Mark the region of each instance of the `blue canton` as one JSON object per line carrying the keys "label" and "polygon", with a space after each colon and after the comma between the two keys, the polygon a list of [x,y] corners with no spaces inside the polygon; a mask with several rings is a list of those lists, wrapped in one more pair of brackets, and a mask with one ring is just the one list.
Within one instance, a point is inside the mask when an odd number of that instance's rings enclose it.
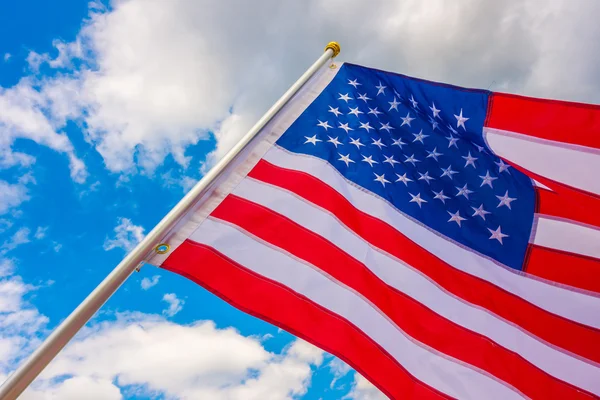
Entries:
{"label": "blue canton", "polygon": [[505,164],[488,149],[482,135],[490,92],[466,89],[426,81],[345,63],[330,84],[279,139],[277,144],[290,151],[315,156],[326,160],[348,179],[388,201],[403,213],[460,244],[514,269],[522,270],[532,227],[535,208],[535,194],[531,179]]}

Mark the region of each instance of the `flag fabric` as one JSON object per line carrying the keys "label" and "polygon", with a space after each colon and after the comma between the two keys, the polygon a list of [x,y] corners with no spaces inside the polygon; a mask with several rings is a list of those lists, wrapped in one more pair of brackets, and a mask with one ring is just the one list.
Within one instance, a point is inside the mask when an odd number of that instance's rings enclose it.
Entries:
{"label": "flag fabric", "polygon": [[520,398],[591,399],[600,395],[600,121],[600,107],[461,88],[345,63],[331,65],[318,73],[239,156],[168,239],[174,251],[154,257],[149,261],[187,277],[240,309],[276,325],[343,359],[393,399],[419,398],[509,399]]}

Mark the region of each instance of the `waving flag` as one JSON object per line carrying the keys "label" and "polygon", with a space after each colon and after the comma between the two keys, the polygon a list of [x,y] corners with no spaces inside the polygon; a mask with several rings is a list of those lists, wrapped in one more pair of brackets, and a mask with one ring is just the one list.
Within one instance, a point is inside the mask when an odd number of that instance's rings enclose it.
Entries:
{"label": "waving flag", "polygon": [[600,396],[600,107],[535,99],[439,84],[350,64],[334,64],[317,74],[240,156],[170,236],[171,253],[155,256],[149,261],[187,277],[242,310],[284,328],[348,362],[391,398],[433,398],[498,399],[527,398],[588,399]]}

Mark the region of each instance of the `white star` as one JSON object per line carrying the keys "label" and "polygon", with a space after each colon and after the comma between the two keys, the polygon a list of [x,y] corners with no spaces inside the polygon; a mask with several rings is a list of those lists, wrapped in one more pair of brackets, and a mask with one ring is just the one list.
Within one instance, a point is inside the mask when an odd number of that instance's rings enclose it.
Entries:
{"label": "white star", "polygon": [[461,127],[465,130],[466,130],[465,123],[470,118],[463,117],[462,113],[463,113],[462,107],[459,115],[454,115],[457,120],[457,128]]}
{"label": "white star", "polygon": [[456,187],[457,190],[458,188],[458,194],[457,192],[456,196],[461,196],[461,195],[468,199],[469,194],[473,193],[473,191],[472,191],[467,188],[467,184],[465,184],[462,188]]}
{"label": "white star", "polygon": [[454,214],[448,211],[448,214],[452,217],[446,222],[456,222],[460,228],[462,220],[463,221],[467,219],[462,217],[461,217],[459,213],[459,210],[457,210]]}
{"label": "white star", "polygon": [[480,216],[484,221],[485,219],[485,215],[489,214],[491,213],[487,211],[483,208],[483,204],[481,204],[479,208],[471,207],[474,211],[475,212],[471,215],[474,216]]}
{"label": "white star", "polygon": [[430,115],[428,118],[429,121],[432,125],[432,131],[435,131],[435,129],[438,129],[439,123],[433,119]]}
{"label": "white star", "polygon": [[452,170],[451,165],[449,167],[445,169],[441,168],[441,169],[443,172],[443,174],[439,177],[441,178],[445,176],[447,176],[451,179],[453,179],[452,175],[459,173],[456,171]]}
{"label": "white star", "polygon": [[361,146],[366,146],[360,142],[360,138],[352,139],[351,137],[350,142],[350,144],[356,145],[357,149],[360,149]]}
{"label": "white star", "polygon": [[429,176],[428,173],[428,171],[427,170],[424,174],[419,172],[419,176],[418,180],[424,180],[429,184],[430,181],[433,180],[434,180],[434,178]]}
{"label": "white star", "polygon": [[396,145],[402,149],[402,146],[407,144],[401,140],[403,139],[401,138],[397,139],[393,139],[393,144],[391,145]]}
{"label": "white star", "polygon": [[411,120],[412,121],[416,118],[411,118],[410,115],[410,113],[407,113],[407,116],[403,118],[401,118],[403,122],[402,122],[401,126],[408,125],[410,128],[411,124]]}
{"label": "white star", "polygon": [[360,113],[361,114],[364,112],[360,111],[358,107],[353,108],[349,107],[350,111],[348,114],[352,114],[358,117]]}
{"label": "white star", "polygon": [[476,168],[475,161],[479,158],[472,157],[470,152],[469,150],[468,156],[462,156],[462,158],[466,160],[466,162],[465,167],[466,167],[470,165],[474,168]]}
{"label": "white star", "polygon": [[[497,164],[499,168],[499,173],[502,173],[503,171],[507,171],[509,167],[511,166],[503,162],[504,161],[500,159],[499,162],[495,162],[496,166]],[[510,170],[509,173],[510,175]]]}
{"label": "white star", "polygon": [[339,161],[343,161],[347,166],[348,168],[349,164],[349,163],[353,163],[355,162],[351,159],[349,154],[345,156],[340,153],[338,153],[340,156]]}
{"label": "white star", "polygon": [[396,97],[394,97],[392,102],[388,102],[390,105],[390,107],[388,111],[391,111],[393,109],[397,111],[398,111],[398,105],[402,104],[396,100]]}
{"label": "white star", "polygon": [[382,85],[381,81],[380,81],[378,86],[375,87],[378,89],[377,95],[381,94],[385,95],[385,89],[388,87]]}
{"label": "white star", "polygon": [[490,176],[489,171],[488,169],[485,176],[479,176],[482,180],[482,182],[480,186],[481,188],[483,185],[487,185],[493,188],[493,181],[499,178]]}
{"label": "white star", "polygon": [[488,227],[488,231],[492,234],[491,235],[489,238],[490,240],[495,239],[499,241],[501,245],[502,243],[503,245],[503,238],[510,236],[501,232],[501,228],[500,224],[496,230],[489,229]]}
{"label": "white star", "polygon": [[408,100],[411,102],[412,106],[414,109],[418,109],[418,103],[414,98],[412,94],[411,93],[411,98]]}
{"label": "white star", "polygon": [[328,112],[330,112],[334,114],[337,117],[343,113],[339,111],[339,107],[334,108],[331,106],[329,106],[329,108]]}
{"label": "white star", "polygon": [[421,209],[421,203],[425,203],[428,202],[420,197],[420,193],[419,192],[416,196],[410,193],[408,194],[411,196],[411,200],[408,202],[416,202]]}
{"label": "white star", "polygon": [[459,132],[453,128],[449,123],[447,126],[447,127],[452,133],[456,134]]}
{"label": "white star", "polygon": [[372,145],[374,145],[378,146],[381,151],[382,147],[387,147],[386,145],[382,143],[382,139],[381,138],[376,140],[375,139],[371,139],[373,140]]}
{"label": "white star", "polygon": [[330,136],[328,136],[329,138],[330,139],[326,141],[335,145],[336,149],[338,145],[342,145],[342,144],[339,140],[338,142],[338,137],[333,138]]}
{"label": "white star", "polygon": [[416,162],[420,162],[421,161],[417,159],[415,159],[414,154],[409,157],[406,157],[406,158],[405,162],[409,162],[413,164],[413,166],[416,166]]}
{"label": "white star", "polygon": [[435,103],[432,102],[432,107],[428,107],[432,110],[433,116],[433,118],[438,118],[442,119],[439,116],[440,110],[436,108]]}
{"label": "white star", "polygon": [[389,157],[384,154],[385,155],[383,155],[385,159],[384,163],[388,163],[389,164],[393,167],[394,167],[394,164],[398,163],[399,165],[399,162],[395,160],[393,156],[389,156]]}
{"label": "white star", "polygon": [[449,140],[449,143],[448,148],[452,147],[453,146],[457,148],[458,148],[457,144],[456,144],[459,139],[460,138],[456,138],[451,134],[445,138]]}
{"label": "white star", "polygon": [[362,154],[363,160],[360,161],[367,162],[372,168],[373,166],[373,164],[378,164],[378,162],[372,159],[372,156],[367,157],[363,155]]}
{"label": "white star", "polygon": [[413,143],[417,141],[422,142],[420,143],[424,144],[424,139],[427,137],[429,137],[429,135],[425,135],[423,134],[423,130],[421,129],[419,133],[415,134],[413,132],[413,136],[415,136],[415,138],[413,141]]}
{"label": "white star", "polygon": [[395,174],[399,177],[398,178],[396,181],[397,182],[402,182],[407,186],[409,181],[410,182],[413,181],[413,180],[407,177],[407,173],[402,174],[404,175]]}
{"label": "white star", "polygon": [[477,144],[473,143],[473,145],[478,149],[478,153],[479,151],[480,153],[485,151],[485,148],[481,146],[480,146]]}
{"label": "white star", "polygon": [[372,114],[376,117],[379,118],[378,115],[383,113],[379,111],[378,112],[378,107],[376,107],[373,109],[369,107],[369,111],[368,114]]}
{"label": "white star", "polygon": [[342,95],[341,93],[337,93],[341,96],[337,99],[339,100],[343,100],[347,103],[349,100],[354,99],[348,95],[348,93]]}
{"label": "white star", "polygon": [[445,204],[445,200],[451,198],[445,195],[444,196],[443,190],[439,190],[441,191],[439,193],[434,191],[432,192],[435,194],[434,199],[439,199],[441,202]]}
{"label": "white star", "polygon": [[389,133],[392,129],[396,129],[393,127],[389,125],[391,124],[387,123],[385,124],[381,123],[380,131],[381,130],[385,130]]}
{"label": "white star", "polygon": [[338,128],[344,129],[347,134],[349,130],[350,131],[354,129],[352,128],[350,128],[348,123],[343,124],[341,123],[340,123]]}
{"label": "white star", "polygon": [[393,89],[393,91],[396,97],[399,97],[397,98],[402,99],[402,96],[395,90],[397,89]]}
{"label": "white star", "polygon": [[368,133],[371,129],[375,129],[373,128],[369,125],[369,122],[364,123],[360,122],[359,130],[361,128],[362,128],[366,130]]}
{"label": "white star", "polygon": [[504,205],[510,209],[511,209],[511,202],[517,200],[517,198],[510,198],[508,195],[508,190],[507,190],[504,196],[496,196],[500,201],[497,207],[498,208]]}
{"label": "white star", "polygon": [[367,93],[363,93],[365,94],[359,94],[358,99],[363,100],[365,102],[367,102],[369,100],[373,100],[367,96]]}
{"label": "white star", "polygon": [[328,121],[324,121],[318,120],[320,122],[316,125],[322,127],[326,130],[329,128],[334,128],[328,124]]}
{"label": "white star", "polygon": [[380,182],[385,188],[385,184],[387,183],[389,183],[391,182],[386,179],[384,174],[378,175],[375,173],[373,174],[377,177],[373,180]]}
{"label": "white star", "polygon": [[438,156],[440,156],[444,154],[442,153],[438,153],[437,151],[437,147],[432,150],[434,151],[427,151],[428,155],[426,158],[434,158],[436,162],[437,160],[438,162]]}
{"label": "white star", "polygon": [[356,79],[352,80],[348,80],[348,84],[353,86],[356,90],[357,86],[362,85],[356,81],[358,80]]}
{"label": "white star", "polygon": [[313,137],[309,137],[305,136],[306,140],[307,139],[304,144],[311,143],[314,145],[318,144],[316,143],[318,142],[322,142],[322,140],[316,138],[316,133]]}

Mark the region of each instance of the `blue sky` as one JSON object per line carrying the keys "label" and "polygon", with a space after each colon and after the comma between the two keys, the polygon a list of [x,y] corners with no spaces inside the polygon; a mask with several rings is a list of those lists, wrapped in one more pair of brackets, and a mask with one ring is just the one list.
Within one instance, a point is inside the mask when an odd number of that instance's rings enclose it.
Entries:
{"label": "blue sky", "polygon": [[[449,3],[442,0],[378,0],[370,3],[309,0],[286,4],[273,0],[227,3],[216,0],[180,1],[121,0],[108,3],[67,0],[47,1],[2,2],[0,13],[0,380],[54,328],[158,221],[320,53],[327,41],[340,40],[343,60],[453,84],[585,102],[600,102],[599,54],[594,50],[600,35],[594,16],[600,12],[598,2],[582,0],[576,11],[568,1],[549,1],[541,11],[534,1],[483,2],[472,0]],[[42,374],[29,398],[79,398],[92,392],[101,399],[136,398],[229,398],[376,399],[380,394],[338,361],[270,325],[242,313],[183,278],[147,265],[124,284],[68,349]]]}

